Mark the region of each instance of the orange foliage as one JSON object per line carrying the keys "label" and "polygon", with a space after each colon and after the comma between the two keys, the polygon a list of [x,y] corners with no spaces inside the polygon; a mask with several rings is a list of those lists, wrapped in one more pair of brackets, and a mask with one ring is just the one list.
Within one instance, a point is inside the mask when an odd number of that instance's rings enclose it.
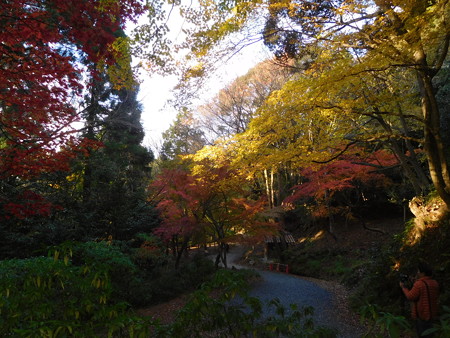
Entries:
{"label": "orange foliage", "polygon": [[302,169],[301,173],[304,178],[304,182],[292,188],[293,193],[282,202],[285,204],[292,205],[301,200],[314,199],[316,205],[313,209],[313,216],[322,217],[331,214],[338,213],[342,207],[335,207],[328,205],[334,195],[338,192],[355,190],[362,186],[377,188],[386,187],[392,183],[385,175],[376,170],[398,164],[397,159],[391,154],[385,151],[379,151],[365,156],[344,156],[339,159],[318,167]]}
{"label": "orange foliage", "polygon": [[169,241],[174,235],[183,236],[191,236],[198,232],[208,235],[214,242],[232,242],[245,239],[262,239],[267,233],[272,233],[276,227],[276,223],[269,223],[258,218],[260,214],[267,206],[265,199],[255,200],[247,199],[245,188],[241,181],[236,181],[236,173],[224,167],[212,168],[195,175],[179,169],[165,170],[152,185],[152,189],[159,192],[160,200],[157,207],[163,219],[161,226],[154,233]]}

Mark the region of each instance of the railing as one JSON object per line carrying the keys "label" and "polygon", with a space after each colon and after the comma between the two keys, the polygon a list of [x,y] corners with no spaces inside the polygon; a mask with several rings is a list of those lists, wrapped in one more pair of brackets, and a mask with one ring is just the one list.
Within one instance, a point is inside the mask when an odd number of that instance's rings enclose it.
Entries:
{"label": "railing", "polygon": [[274,263],[267,263],[267,269],[271,271],[273,271],[289,273],[289,266],[288,264]]}

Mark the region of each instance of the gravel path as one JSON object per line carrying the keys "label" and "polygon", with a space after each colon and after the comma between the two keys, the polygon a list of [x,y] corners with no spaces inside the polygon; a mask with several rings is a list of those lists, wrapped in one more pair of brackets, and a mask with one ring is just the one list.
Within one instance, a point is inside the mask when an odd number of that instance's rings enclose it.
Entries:
{"label": "gravel path", "polygon": [[262,279],[259,283],[258,282],[249,294],[259,299],[266,305],[272,298],[278,298],[283,305],[288,309],[290,304],[296,304],[300,308],[306,306],[312,306],[314,309],[314,321],[317,326],[323,326],[335,329],[339,332],[339,337],[352,338],[362,337],[365,331],[356,325],[352,319],[348,318],[343,318],[341,311],[341,306],[336,306],[336,299],[334,294],[315,283],[296,276],[282,273],[266,271],[259,271]]}
{"label": "gravel path", "polygon": [[[362,337],[365,331],[359,324],[356,317],[349,309],[347,305],[347,296],[344,287],[330,282],[318,281],[280,272],[264,271],[258,270],[262,278],[254,287],[249,294],[261,300],[263,304],[267,304],[271,299],[278,298],[283,306],[288,310],[290,304],[297,304],[299,308],[305,306],[310,306],[314,307],[314,321],[317,326],[325,326],[337,330],[340,338],[355,338]],[[244,268],[235,263],[242,255],[242,249],[234,247],[228,255],[228,261],[237,268]],[[272,310],[266,307],[265,311]],[[266,315],[271,315],[268,311]]]}

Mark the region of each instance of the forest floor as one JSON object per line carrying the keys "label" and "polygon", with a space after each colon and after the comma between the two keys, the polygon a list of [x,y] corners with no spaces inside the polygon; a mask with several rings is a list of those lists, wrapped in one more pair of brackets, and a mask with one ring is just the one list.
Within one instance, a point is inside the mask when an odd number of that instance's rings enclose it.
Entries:
{"label": "forest floor", "polygon": [[371,220],[366,221],[365,223],[355,222],[351,224],[337,224],[332,234],[328,231],[320,231],[313,228],[308,233],[309,238],[314,238],[314,249],[317,250],[327,249],[331,250],[338,249],[345,250],[349,249],[356,250],[369,250],[375,247],[378,247],[397,234],[403,232],[405,225],[405,221],[403,217],[390,217]]}
{"label": "forest floor", "polygon": [[[354,224],[351,226],[340,226],[333,236],[327,232],[317,235],[317,239],[314,246],[317,251],[325,248],[331,250],[339,250],[351,252],[357,251],[362,252],[372,250],[378,248],[394,235],[402,232],[404,228],[404,218],[388,218],[366,222],[365,226],[361,224]],[[161,321],[161,323],[171,323],[175,318],[177,311],[183,307],[187,301],[189,295],[183,295],[170,301],[139,310],[138,313],[145,316],[150,316]],[[333,294],[337,304],[344,313],[348,314],[347,318],[353,322],[358,320],[356,314],[353,314],[348,305],[348,299],[350,292],[338,281],[302,277],[315,283]],[[262,261],[246,260],[242,257],[235,260],[234,264],[246,266],[248,263],[251,268],[263,269],[264,265]],[[316,236],[312,232],[310,236]]]}

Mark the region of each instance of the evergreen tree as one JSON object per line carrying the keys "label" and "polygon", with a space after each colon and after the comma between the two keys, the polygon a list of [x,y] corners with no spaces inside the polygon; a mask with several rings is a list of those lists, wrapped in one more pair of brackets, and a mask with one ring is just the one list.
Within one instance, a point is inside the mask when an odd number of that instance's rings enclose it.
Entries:
{"label": "evergreen tree", "polygon": [[153,153],[141,145],[144,135],[143,127],[140,122],[142,109],[137,99],[138,85],[134,85],[130,88],[114,89],[106,74],[103,78],[94,81],[86,101],[89,103],[85,110],[85,136],[93,140],[101,142],[101,146],[95,150],[91,150],[89,155],[84,158],[81,208],[84,214],[81,221],[86,224],[84,234],[95,237],[105,238],[111,236],[118,239],[124,239],[136,232],[142,231],[149,223],[148,217],[152,215],[147,206],[145,200],[145,191],[151,171],[150,164],[154,158]]}
{"label": "evergreen tree", "polygon": [[193,154],[207,144],[203,132],[198,125],[198,123],[194,118],[192,112],[186,110],[179,113],[174,123],[170,127],[170,128],[163,133],[163,142],[161,152],[161,158],[163,161],[170,160],[175,160],[178,155],[182,155]]}

